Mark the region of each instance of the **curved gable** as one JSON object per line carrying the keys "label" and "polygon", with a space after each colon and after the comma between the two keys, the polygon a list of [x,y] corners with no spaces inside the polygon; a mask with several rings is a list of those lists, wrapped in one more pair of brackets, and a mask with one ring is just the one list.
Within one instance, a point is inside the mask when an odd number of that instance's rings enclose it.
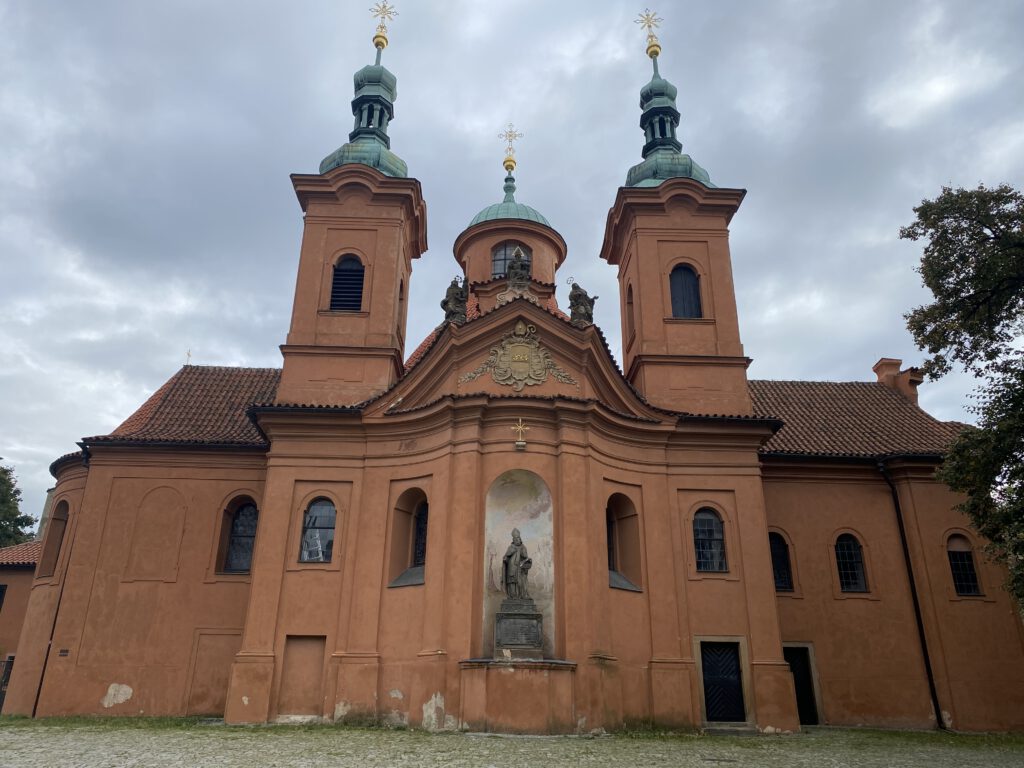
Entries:
{"label": "curved gable", "polygon": [[482,393],[496,396],[559,397],[597,402],[616,413],[661,421],[660,413],[644,402],[623,378],[597,326],[577,327],[528,301],[517,299],[466,324],[442,326],[428,337],[414,355],[416,359],[405,378],[366,410],[368,416],[382,415],[391,408],[413,409],[447,396],[462,396]]}

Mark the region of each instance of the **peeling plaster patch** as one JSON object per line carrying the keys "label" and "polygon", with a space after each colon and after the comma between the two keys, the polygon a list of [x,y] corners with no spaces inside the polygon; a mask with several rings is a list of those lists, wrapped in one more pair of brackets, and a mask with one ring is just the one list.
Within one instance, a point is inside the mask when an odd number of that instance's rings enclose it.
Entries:
{"label": "peeling plaster patch", "polygon": [[397,710],[393,710],[384,717],[385,724],[391,727],[408,727],[408,713]]}
{"label": "peeling plaster patch", "polygon": [[586,731],[586,715],[581,715],[578,719],[576,729],[577,734],[584,734]]}
{"label": "peeling plaster patch", "polygon": [[323,719],[316,715],[281,715],[276,718],[274,722],[282,724],[301,724],[318,723],[323,721]]}
{"label": "peeling plaster patch", "polygon": [[343,719],[347,715],[351,709],[351,704],[346,701],[341,701],[336,704],[334,712],[334,717],[335,721]]}
{"label": "peeling plaster patch", "polygon": [[244,706],[248,706],[249,704],[249,700],[248,696],[243,695],[241,698]]}
{"label": "peeling plaster patch", "polygon": [[450,727],[447,721],[451,720],[454,724],[454,718],[449,716],[445,717],[445,700],[442,692],[436,692],[422,707],[422,715],[421,727],[430,731],[435,731],[445,729]]}
{"label": "peeling plaster patch", "polygon": [[792,734],[792,731],[779,728],[769,725],[762,727],[757,728],[762,733],[768,735],[773,735],[777,734],[782,735],[787,735]]}
{"label": "peeling plaster patch", "polygon": [[397,689],[393,689],[389,692],[389,696],[393,699],[397,699],[400,700],[404,699],[404,695],[401,690]]}
{"label": "peeling plaster patch", "polygon": [[110,708],[116,705],[121,704],[130,700],[133,694],[133,690],[129,685],[115,683],[111,683],[107,691],[106,695],[102,698],[101,703],[105,708]]}
{"label": "peeling plaster patch", "polygon": [[943,710],[941,713],[944,725],[946,729],[951,729],[953,724],[953,719],[951,713],[947,711]]}

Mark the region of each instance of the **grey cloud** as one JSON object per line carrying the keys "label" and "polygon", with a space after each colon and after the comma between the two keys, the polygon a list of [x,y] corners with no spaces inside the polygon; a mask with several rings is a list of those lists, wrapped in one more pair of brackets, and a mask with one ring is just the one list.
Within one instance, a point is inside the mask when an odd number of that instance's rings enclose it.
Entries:
{"label": "grey cloud", "polygon": [[[348,136],[352,73],[373,59],[367,3],[81,3],[68,1],[9,4],[0,11],[6,39],[0,43],[0,158],[6,169],[0,190],[0,454],[17,467],[29,512],[40,509],[49,460],[73,448],[76,438],[111,430],[179,367],[189,347],[198,363],[276,365],[289,318],[302,217],[286,176],[310,171]],[[1024,105],[1011,92],[1024,67],[1017,31],[1024,26],[1024,8],[1008,0],[972,5],[953,2],[791,2],[662,7],[662,73],[679,87],[683,145],[721,185],[745,187],[749,194],[732,225],[734,272],[745,346],[756,377],[866,379],[882,354],[919,361],[900,315],[926,298],[913,271],[920,247],[896,239],[913,206],[945,184],[1024,183]],[[503,173],[497,132],[511,118],[526,134],[519,147],[518,198],[544,212],[570,245],[560,281],[572,276],[598,296],[597,319],[615,351],[620,343],[615,271],[597,259],[605,217],[628,167],[640,160],[638,92],[651,73],[633,8],[611,0],[521,3],[513,8],[468,1],[450,3],[401,2],[384,60],[400,81],[391,145],[421,181],[428,204],[430,249],[416,265],[410,296],[409,350],[442,319],[437,303],[456,268],[451,245],[477,210],[500,199]],[[922,387],[922,403],[942,418],[962,418],[969,378],[955,376]]]}

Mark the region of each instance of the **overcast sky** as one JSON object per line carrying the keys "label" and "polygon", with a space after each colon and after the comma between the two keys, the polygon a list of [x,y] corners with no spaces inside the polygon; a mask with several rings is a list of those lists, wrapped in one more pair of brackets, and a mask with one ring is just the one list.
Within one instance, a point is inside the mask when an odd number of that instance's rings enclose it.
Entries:
{"label": "overcast sky", "polygon": [[[46,466],[84,436],[110,432],[183,364],[188,348],[196,364],[278,366],[290,310],[303,220],[287,175],[316,172],[321,159],[348,139],[353,72],[373,59],[370,0],[279,2],[210,0],[0,0],[0,457],[16,469],[27,512],[38,516],[50,478]],[[882,355],[920,362],[901,315],[928,298],[914,271],[921,245],[898,240],[898,228],[913,219],[912,207],[947,186],[1024,185],[1024,3],[998,0],[952,2],[791,0],[663,3],[661,74],[678,86],[683,148],[708,170],[714,184],[749,190],[730,232],[742,335],[753,378],[871,380],[873,363]],[[494,2],[400,0],[383,61],[399,80],[391,147],[421,182],[428,208],[430,250],[413,267],[407,353],[443,318],[438,303],[456,269],[451,244],[479,209],[501,199],[503,145],[496,135],[510,119],[526,134],[518,145],[518,199],[539,209],[566,239],[570,253],[558,276],[563,307],[570,275],[599,297],[595,317],[616,352],[621,345],[615,270],[598,259],[606,214],[629,167],[641,159],[638,94],[651,75],[643,33],[633,21],[644,6],[604,0]],[[941,419],[964,419],[971,381],[956,375],[921,387],[922,405]]]}

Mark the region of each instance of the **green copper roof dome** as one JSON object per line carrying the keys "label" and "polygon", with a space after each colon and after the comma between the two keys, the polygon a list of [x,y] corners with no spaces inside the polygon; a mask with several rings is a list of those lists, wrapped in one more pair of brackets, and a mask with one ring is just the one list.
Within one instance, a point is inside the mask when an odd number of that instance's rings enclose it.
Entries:
{"label": "green copper roof dome", "polygon": [[653,63],[653,75],[651,81],[644,86],[640,95],[641,118],[640,127],[644,130],[646,142],[642,150],[643,162],[629,169],[626,181],[626,187],[651,187],[660,185],[664,180],[672,178],[692,178],[709,187],[714,187],[707,172],[688,155],[681,152],[681,145],[675,133],[680,121],[680,114],[676,106],[677,87],[660,76],[658,69],[658,56],[660,45],[653,49],[649,46],[648,51]]}
{"label": "green copper roof dome", "polygon": [[516,201],[514,195],[516,187],[513,175],[510,171],[504,182],[505,197],[502,202],[491,205],[480,211],[472,220],[468,226],[471,227],[482,222],[503,219],[514,219],[531,221],[550,227],[548,220],[534,208]]}
{"label": "green copper roof dome", "polygon": [[355,122],[353,131],[349,135],[349,142],[332,153],[321,162],[319,171],[323,174],[339,166],[351,163],[363,164],[375,168],[387,176],[403,178],[408,174],[407,164],[391,151],[387,128],[394,115],[393,103],[397,98],[397,80],[394,74],[381,65],[382,46],[378,45],[375,63],[361,68],[354,76],[354,86],[355,96],[351,104]]}

